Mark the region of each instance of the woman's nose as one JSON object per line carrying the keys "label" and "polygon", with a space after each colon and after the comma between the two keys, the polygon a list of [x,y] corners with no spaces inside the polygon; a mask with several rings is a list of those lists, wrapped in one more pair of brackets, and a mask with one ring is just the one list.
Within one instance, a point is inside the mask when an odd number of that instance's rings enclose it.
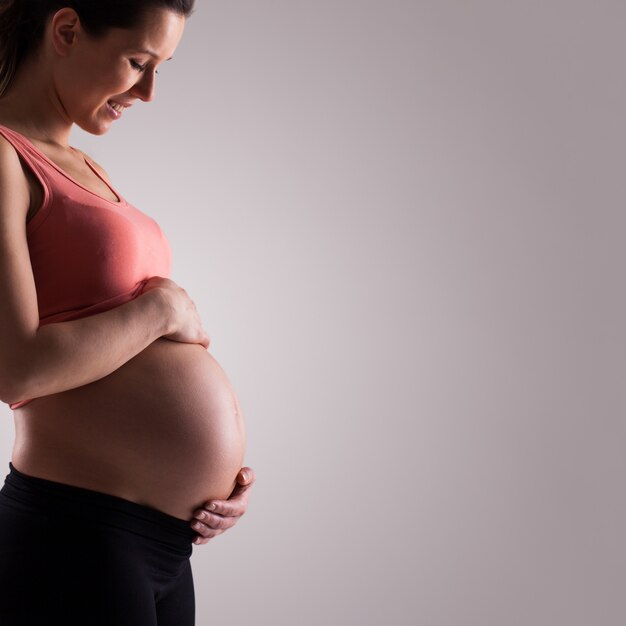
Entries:
{"label": "woman's nose", "polygon": [[153,72],[146,71],[142,75],[141,80],[139,80],[131,90],[130,93],[143,101],[148,102],[152,100],[154,96],[154,85],[155,81]]}

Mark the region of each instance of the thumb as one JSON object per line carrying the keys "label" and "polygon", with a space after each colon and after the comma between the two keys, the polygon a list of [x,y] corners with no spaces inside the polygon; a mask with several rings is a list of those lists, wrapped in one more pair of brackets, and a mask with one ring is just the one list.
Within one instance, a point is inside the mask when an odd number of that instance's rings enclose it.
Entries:
{"label": "thumb", "polygon": [[248,485],[252,483],[256,478],[254,471],[249,467],[244,467],[240,469],[240,470],[237,476],[237,482],[242,485]]}

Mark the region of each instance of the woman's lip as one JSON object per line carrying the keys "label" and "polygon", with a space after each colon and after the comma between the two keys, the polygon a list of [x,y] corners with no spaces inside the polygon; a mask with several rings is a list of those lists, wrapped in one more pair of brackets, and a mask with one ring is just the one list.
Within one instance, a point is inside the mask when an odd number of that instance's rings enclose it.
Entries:
{"label": "woman's lip", "polygon": [[122,112],[121,111],[119,112],[114,109],[109,103],[108,100],[106,104],[107,106],[107,112],[108,110],[110,116],[114,119],[118,119],[122,116]]}

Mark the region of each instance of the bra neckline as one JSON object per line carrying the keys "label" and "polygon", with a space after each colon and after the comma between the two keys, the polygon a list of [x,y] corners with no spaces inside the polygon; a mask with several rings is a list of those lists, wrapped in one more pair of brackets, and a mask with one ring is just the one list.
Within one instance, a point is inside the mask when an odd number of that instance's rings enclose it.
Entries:
{"label": "bra neckline", "polygon": [[99,199],[109,203],[115,206],[126,206],[128,203],[116,189],[112,187],[88,160],[85,156],[83,152],[76,149],[71,146],[69,148],[80,155],[85,163],[94,173],[111,191],[119,200],[113,200],[102,196],[93,190],[87,187],[64,170],[52,160],[33,143],[28,137],[17,131],[0,123],[0,127],[18,136],[22,139],[39,155],[50,165],[70,181],[82,189],[93,195]]}

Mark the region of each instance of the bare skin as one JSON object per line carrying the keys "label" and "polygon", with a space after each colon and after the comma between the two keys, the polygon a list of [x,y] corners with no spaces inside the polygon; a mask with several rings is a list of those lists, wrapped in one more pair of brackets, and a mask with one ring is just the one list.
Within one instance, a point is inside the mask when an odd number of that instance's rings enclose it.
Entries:
{"label": "bare skin", "polygon": [[[90,382],[69,388],[63,381],[45,381],[54,392],[41,396],[14,411],[16,434],[12,462],[18,470],[27,474],[105,492],[156,508],[190,522],[198,534],[195,543],[202,544],[233,526],[245,512],[255,475],[251,468],[241,467],[245,450],[245,426],[240,404],[223,370],[207,350],[209,342],[190,297],[171,280],[156,277],[149,282],[140,298],[149,298],[151,289],[158,292],[169,320],[167,331],[114,370],[106,358],[113,355],[102,354],[92,373],[84,372]],[[103,197],[116,199],[112,189],[94,174],[85,159],[109,182],[106,172],[88,156],[69,147],[68,140],[73,123],[93,134],[105,134],[115,119],[108,110],[110,101],[126,106],[153,98],[156,67],[171,57],[182,35],[185,18],[167,11],[154,11],[140,28],[129,31],[115,29],[100,40],[89,39],[72,9],[62,9],[50,20],[37,58],[27,59],[0,102],[0,123],[27,136],[39,150],[77,181]],[[29,222],[41,204],[43,190],[25,165],[22,174],[29,198],[23,219]],[[110,371],[99,378],[97,372]]]}

